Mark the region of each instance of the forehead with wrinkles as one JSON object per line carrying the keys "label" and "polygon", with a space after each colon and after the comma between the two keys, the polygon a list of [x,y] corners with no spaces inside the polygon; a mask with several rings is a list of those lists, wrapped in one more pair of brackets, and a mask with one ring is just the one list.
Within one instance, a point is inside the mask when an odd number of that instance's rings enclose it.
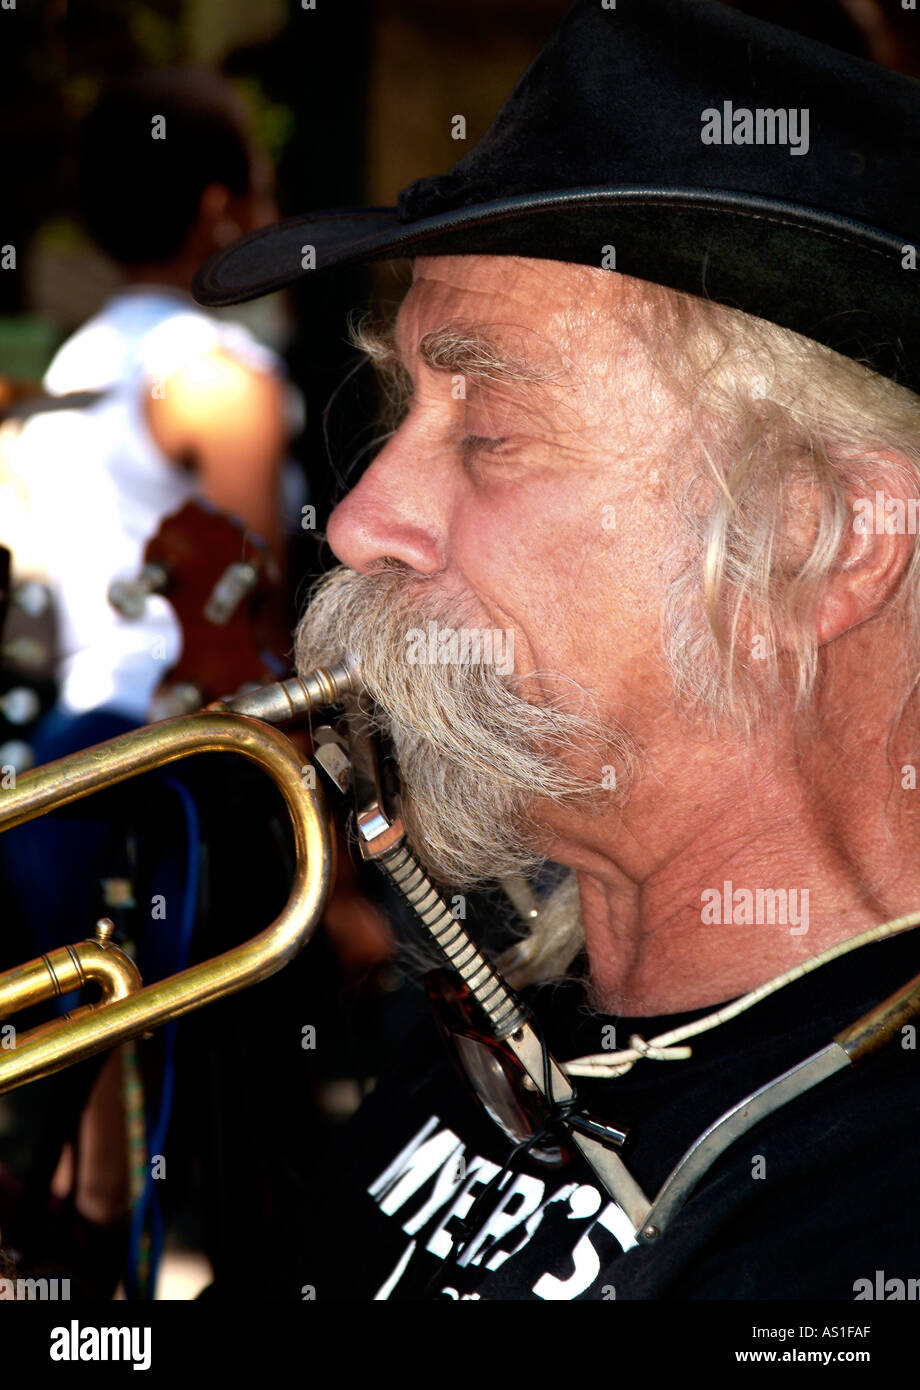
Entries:
{"label": "forehead with wrinkles", "polygon": [[606,271],[554,261],[488,256],[418,258],[414,263],[414,281],[401,306],[394,326],[376,345],[376,362],[398,376],[416,373],[420,364],[431,370],[504,385],[521,397],[546,400],[549,395],[562,399],[592,391],[605,396],[612,374],[630,345],[629,316],[642,285]]}

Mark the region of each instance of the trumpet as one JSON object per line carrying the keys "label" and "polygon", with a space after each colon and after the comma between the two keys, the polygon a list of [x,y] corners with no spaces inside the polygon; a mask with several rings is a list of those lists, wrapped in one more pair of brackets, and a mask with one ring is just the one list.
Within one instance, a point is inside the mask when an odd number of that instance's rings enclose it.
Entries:
{"label": "trumpet", "polygon": [[296,867],[287,902],[272,923],[251,940],[146,987],[131,957],[111,940],[111,924],[101,918],[94,938],[62,947],[0,974],[0,1022],[30,1006],[96,984],[101,997],[17,1036],[14,1046],[0,1050],[0,1094],[113,1047],[269,977],[297,955],[313,934],[323,914],[335,875],[335,842],[321,788],[304,784],[301,754],[284,734],[272,726],[336,703],[359,687],[357,663],[350,660],[266,686],[225,701],[218,701],[193,714],[159,721],[32,770],[0,793],[0,832],[139,775],[193,755],[228,751],[245,757],[272,778],[284,800],[294,833]]}
{"label": "trumpet", "polygon": [[[357,662],[349,656],[340,663],[209,705],[196,713],[163,720],[33,770],[0,796],[0,833],[58,807],[193,754],[228,751],[244,756],[272,777],[286,804],[295,837],[296,868],[287,903],[273,922],[251,941],[146,987],[132,959],[110,939],[111,924],[101,918],[94,939],[65,946],[0,975],[0,1021],[26,1007],[95,982],[102,997],[21,1035],[13,1049],[0,1052],[0,1094],[72,1065],[269,977],[296,956],[317,928],[334,880],[334,838],[321,791],[303,781],[300,753],[274,726],[359,693],[363,687]],[[361,853],[387,875],[442,956],[480,1006],[496,1039],[503,1039],[533,1089],[552,1105],[575,1102],[574,1089],[531,1023],[530,1014],[451,911],[408,844],[401,816],[389,805],[369,724],[358,716],[350,735],[356,763],[348,765],[356,796],[356,826]],[[625,1132],[589,1119],[576,1128],[572,1119],[571,1141],[639,1230],[650,1207],[649,1201],[611,1147],[623,1143]]]}

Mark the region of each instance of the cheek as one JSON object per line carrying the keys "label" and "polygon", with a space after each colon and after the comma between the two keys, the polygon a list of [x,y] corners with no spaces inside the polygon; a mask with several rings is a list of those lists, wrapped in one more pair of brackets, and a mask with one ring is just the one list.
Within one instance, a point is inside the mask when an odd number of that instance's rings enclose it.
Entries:
{"label": "cheek", "polygon": [[498,623],[510,621],[525,637],[533,666],[565,671],[595,689],[608,689],[617,700],[625,699],[636,683],[657,683],[660,673],[660,625],[665,583],[660,561],[663,538],[650,516],[644,520],[620,500],[612,500],[609,479],[583,475],[571,483],[555,478],[544,483],[510,484],[474,504],[467,498],[454,530],[457,563],[469,585]]}
{"label": "cheek", "polygon": [[597,523],[598,509],[580,489],[562,485],[557,478],[543,486],[518,483],[491,490],[489,499],[459,507],[453,532],[455,561],[473,590],[493,613],[497,611],[525,634],[535,664],[569,664],[585,643],[585,635],[596,630],[598,609],[602,604],[610,560]]}

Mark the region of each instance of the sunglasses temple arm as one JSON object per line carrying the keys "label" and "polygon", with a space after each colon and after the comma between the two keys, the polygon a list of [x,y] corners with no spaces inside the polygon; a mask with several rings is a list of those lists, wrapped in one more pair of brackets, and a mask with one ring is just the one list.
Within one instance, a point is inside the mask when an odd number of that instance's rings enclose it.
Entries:
{"label": "sunglasses temple arm", "polygon": [[[651,1203],[616,1152],[600,1141],[568,1125],[566,1129],[567,1141],[577,1148],[608,1194],[626,1214],[635,1231],[639,1231],[645,1222]],[[547,1102],[556,1105],[569,1100],[574,1094],[572,1083],[549,1053],[544,1048],[536,1032],[528,1023],[513,1036],[505,1039],[505,1045],[511,1049]]]}
{"label": "sunglasses temple arm", "polygon": [[[460,924],[452,915],[401,836],[398,843],[368,856],[383,868],[422,922],[452,968],[459,973],[484,1010],[500,1039],[513,1051],[545,1101],[562,1102],[574,1095],[571,1083],[551,1056],[548,1060],[552,1097],[546,1094],[544,1055],[540,1040],[528,1020],[527,1014]],[[596,1139],[568,1127],[569,1136],[612,1199],[623,1209],[636,1231],[643,1225],[651,1204],[618,1156]]]}

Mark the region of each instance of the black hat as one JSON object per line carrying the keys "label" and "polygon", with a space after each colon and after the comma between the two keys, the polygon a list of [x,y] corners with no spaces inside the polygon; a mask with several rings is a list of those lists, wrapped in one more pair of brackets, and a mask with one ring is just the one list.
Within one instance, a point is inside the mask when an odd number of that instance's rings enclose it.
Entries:
{"label": "black hat", "polygon": [[920,392],[920,83],[708,0],[593,0],[580,0],[519,83],[478,145],[446,174],[419,179],[400,193],[397,206],[334,210],[291,218],[237,240],[204,263],[191,286],[199,303],[223,305],[250,299],[335,267],[400,256],[483,253],[547,258],[606,268],[708,298],[794,329]]}

